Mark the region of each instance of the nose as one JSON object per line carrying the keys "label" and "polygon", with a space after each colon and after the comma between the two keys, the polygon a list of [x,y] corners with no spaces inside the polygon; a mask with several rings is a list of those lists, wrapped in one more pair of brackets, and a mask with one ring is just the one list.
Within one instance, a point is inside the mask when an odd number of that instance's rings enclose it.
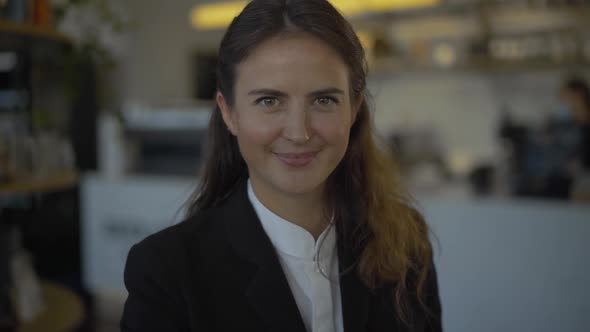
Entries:
{"label": "nose", "polygon": [[307,110],[302,106],[295,106],[289,109],[285,117],[285,120],[283,128],[283,137],[297,144],[305,143],[305,142],[309,141],[311,133],[309,126],[309,116]]}

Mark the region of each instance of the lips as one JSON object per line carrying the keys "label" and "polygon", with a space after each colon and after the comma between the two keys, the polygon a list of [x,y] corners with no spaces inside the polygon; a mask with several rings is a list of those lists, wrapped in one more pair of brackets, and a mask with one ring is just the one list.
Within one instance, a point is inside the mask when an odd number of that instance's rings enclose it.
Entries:
{"label": "lips", "polygon": [[295,153],[274,153],[280,161],[289,166],[294,167],[302,167],[308,165],[314,159],[317,154],[316,150],[311,152]]}

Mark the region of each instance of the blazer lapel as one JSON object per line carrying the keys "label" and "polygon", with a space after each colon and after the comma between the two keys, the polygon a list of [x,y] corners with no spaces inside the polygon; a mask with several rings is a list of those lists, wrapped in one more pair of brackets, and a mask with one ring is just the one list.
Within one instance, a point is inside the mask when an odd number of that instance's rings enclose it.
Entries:
{"label": "blazer lapel", "polygon": [[251,277],[250,284],[246,291],[246,295],[252,305],[266,324],[269,331],[306,332],[305,327],[296,303],[273,246],[265,232],[247,196],[247,181],[241,181],[233,192],[223,204],[219,207],[228,237],[238,256],[256,265],[258,269]]}
{"label": "blazer lapel", "polygon": [[344,237],[340,236],[338,243],[338,251],[340,271],[341,272],[340,283],[344,332],[362,332],[367,331],[367,326],[371,293],[369,289],[364,285],[358,276],[356,268],[357,261],[351,247]]}

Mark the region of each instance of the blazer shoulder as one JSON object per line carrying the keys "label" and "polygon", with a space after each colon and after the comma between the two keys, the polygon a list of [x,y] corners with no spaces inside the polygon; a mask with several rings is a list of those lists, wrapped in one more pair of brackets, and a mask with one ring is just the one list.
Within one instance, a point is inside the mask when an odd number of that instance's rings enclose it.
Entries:
{"label": "blazer shoulder", "polygon": [[190,290],[194,281],[189,280],[195,274],[199,264],[189,264],[195,249],[201,238],[205,238],[217,227],[214,219],[209,217],[205,214],[201,213],[149,236],[131,247],[126,261],[124,275],[124,283],[129,293],[121,321],[121,331],[176,331],[187,330],[186,325],[189,321],[187,309],[186,295]]}
{"label": "blazer shoulder", "polygon": [[221,235],[220,230],[220,226],[215,217],[215,213],[210,213],[213,211],[203,211],[176,224],[148,236],[131,247],[127,260],[127,271],[132,266],[137,269],[142,270],[146,268],[159,270],[162,274],[168,274],[172,272],[179,272],[188,266],[187,261],[199,253],[204,243],[209,242],[208,239],[218,239]]}
{"label": "blazer shoulder", "polygon": [[134,246],[137,251],[156,251],[166,253],[174,251],[182,250],[184,246],[189,245],[196,239],[208,236],[218,231],[219,225],[217,225],[214,211],[210,210],[202,211],[195,215],[188,217],[182,221],[174,225],[170,226],[150,235],[140,241]]}

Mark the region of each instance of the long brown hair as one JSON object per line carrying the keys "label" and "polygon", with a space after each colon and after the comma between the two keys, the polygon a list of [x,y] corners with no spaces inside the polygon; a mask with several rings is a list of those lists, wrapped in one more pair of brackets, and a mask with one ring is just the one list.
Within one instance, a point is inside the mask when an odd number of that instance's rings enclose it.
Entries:
{"label": "long brown hair", "polygon": [[[393,284],[397,312],[402,321],[414,314],[409,309],[409,303],[421,303],[424,308],[423,290],[432,261],[432,249],[428,237],[428,227],[419,213],[413,208],[410,200],[400,185],[394,163],[382,147],[377,144],[367,101],[366,83],[367,69],[364,51],[358,38],[351,26],[327,0],[254,0],[233,20],[221,42],[217,72],[218,88],[230,106],[234,103],[234,85],[236,78],[236,66],[264,41],[279,34],[299,31],[309,33],[333,47],[346,63],[349,70],[352,105],[362,102],[350,132],[350,141],[345,156],[327,180],[324,199],[326,211],[333,213],[338,233],[343,234],[358,254],[356,271],[363,282],[371,288]],[[208,154],[202,174],[200,186],[191,199],[188,214],[193,215],[201,210],[217,206],[234,190],[237,184],[248,177],[247,167],[240,153],[236,139],[227,129],[223,121],[220,110],[216,109],[210,120]]]}

